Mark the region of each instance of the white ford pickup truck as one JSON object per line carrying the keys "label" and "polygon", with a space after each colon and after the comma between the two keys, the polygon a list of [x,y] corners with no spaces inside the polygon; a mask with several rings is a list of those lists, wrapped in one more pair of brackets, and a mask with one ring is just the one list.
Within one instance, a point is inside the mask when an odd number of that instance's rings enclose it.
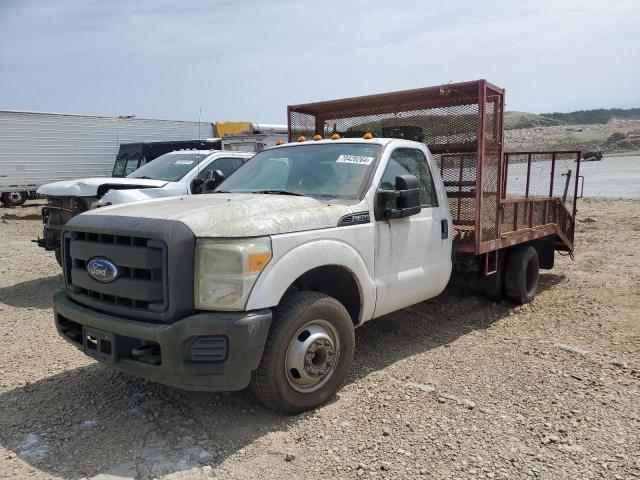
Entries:
{"label": "white ford pickup truck", "polygon": [[[504,91],[482,80],[473,82],[288,107],[292,143],[264,150],[245,163],[211,194],[157,199],[95,209],[72,218],[62,230],[64,289],[54,295],[54,317],[59,334],[92,357],[122,371],[165,384],[193,390],[238,390],[250,385],[261,402],[278,411],[296,413],[324,404],[339,388],[349,373],[354,351],[354,329],[372,319],[428,299],[442,293],[452,273],[481,280],[487,293],[521,304],[534,300],[539,281],[539,269],[553,269],[555,251],[573,254],[580,151],[503,153],[502,104]],[[372,131],[403,138],[373,138]],[[471,113],[459,115],[461,104]],[[331,140],[321,138],[332,130]]]}
{"label": "white ford pickup truck", "polygon": [[215,172],[224,174],[215,181],[220,181],[227,177],[251,157],[254,153],[232,152],[225,152],[218,150],[181,150],[165,154],[144,165],[125,177],[100,177],[61,181],[44,185],[38,188],[37,193],[47,197],[48,204],[42,210],[44,227],[43,238],[37,240],[38,245],[49,251],[54,250],[60,264],[60,233],[64,224],[74,216],[88,210],[105,206],[200,192],[204,181],[216,177]]}
{"label": "white ford pickup truck", "polygon": [[216,193],[139,202],[89,211],[70,219],[63,231],[65,289],[55,295],[55,319],[60,334],[92,356],[123,371],[182,388],[204,390],[233,390],[251,386],[261,401],[280,412],[299,412],[321,405],[335,393],[348,374],[354,351],[354,328],[371,319],[438,295],[446,287],[452,270],[449,208],[443,185],[428,149],[422,143],[393,139],[343,139],[288,144],[260,152],[223,183]]}
{"label": "white ford pickup truck", "polygon": [[[322,405],[338,390],[348,374],[354,353],[354,329],[367,321],[438,295],[446,287],[452,272],[452,223],[446,189],[430,151],[422,142],[366,136],[361,139],[302,141],[264,150],[242,166],[212,194],[176,197],[105,207],[78,215],[66,224],[62,233],[65,288],[54,296],[55,322],[60,335],[94,358],[124,372],[187,390],[238,390],[250,385],[260,401],[279,412],[296,413]],[[554,234],[520,244],[504,241],[505,269],[508,296],[518,304],[532,300],[538,284],[538,268],[552,268]],[[474,257],[466,256],[460,265],[471,264]],[[476,256],[480,265],[491,257]]]}

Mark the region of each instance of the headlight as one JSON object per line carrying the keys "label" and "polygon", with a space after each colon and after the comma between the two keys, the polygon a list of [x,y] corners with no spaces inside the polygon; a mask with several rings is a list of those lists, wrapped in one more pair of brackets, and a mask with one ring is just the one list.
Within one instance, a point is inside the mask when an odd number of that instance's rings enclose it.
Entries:
{"label": "headlight", "polygon": [[271,243],[269,237],[234,239],[198,239],[196,243],[194,282],[195,287],[194,300],[196,309],[221,310],[242,310],[245,306],[252,288],[259,275],[271,258]]}

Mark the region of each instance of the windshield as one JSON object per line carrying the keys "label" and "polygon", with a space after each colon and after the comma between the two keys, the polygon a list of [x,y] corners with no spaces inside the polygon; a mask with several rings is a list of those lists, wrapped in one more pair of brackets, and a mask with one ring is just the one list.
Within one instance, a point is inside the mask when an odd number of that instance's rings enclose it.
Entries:
{"label": "windshield", "polygon": [[254,192],[259,193],[286,193],[314,197],[344,199],[359,199],[364,185],[379,153],[381,147],[376,144],[346,143],[298,145],[267,150],[259,153],[227,179],[218,191],[236,193]]}
{"label": "windshield", "polygon": [[142,155],[143,143],[137,143],[135,144],[123,144],[121,145],[115,162],[112,174],[113,177],[121,177],[126,176],[137,168]]}
{"label": "windshield", "polygon": [[153,179],[176,182],[181,179],[203,160],[209,156],[209,153],[186,152],[172,152],[160,156],[126,176],[129,178]]}

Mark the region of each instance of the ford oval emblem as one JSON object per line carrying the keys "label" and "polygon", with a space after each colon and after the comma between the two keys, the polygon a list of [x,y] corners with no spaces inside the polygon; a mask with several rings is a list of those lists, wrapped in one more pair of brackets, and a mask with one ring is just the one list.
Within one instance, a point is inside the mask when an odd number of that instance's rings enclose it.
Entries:
{"label": "ford oval emblem", "polygon": [[96,280],[103,283],[109,283],[115,280],[118,275],[118,268],[113,262],[105,258],[96,257],[89,261],[86,268],[89,275]]}

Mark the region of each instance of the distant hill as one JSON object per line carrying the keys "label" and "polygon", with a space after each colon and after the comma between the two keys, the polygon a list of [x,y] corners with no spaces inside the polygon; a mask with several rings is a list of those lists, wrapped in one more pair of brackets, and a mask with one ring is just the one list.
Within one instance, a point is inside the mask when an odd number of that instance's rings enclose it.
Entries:
{"label": "distant hill", "polygon": [[640,120],[640,108],[623,109],[615,108],[610,109],[604,109],[584,110],[566,113],[561,113],[557,112],[551,113],[534,114],[525,112],[505,112],[505,129],[520,129],[538,127],[568,125],[578,125],[605,124],[611,120]]}
{"label": "distant hill", "polygon": [[557,126],[565,123],[562,121],[539,114],[535,114],[524,112],[506,111],[504,120],[505,124],[505,129],[509,130],[516,129],[523,129],[537,127]]}

